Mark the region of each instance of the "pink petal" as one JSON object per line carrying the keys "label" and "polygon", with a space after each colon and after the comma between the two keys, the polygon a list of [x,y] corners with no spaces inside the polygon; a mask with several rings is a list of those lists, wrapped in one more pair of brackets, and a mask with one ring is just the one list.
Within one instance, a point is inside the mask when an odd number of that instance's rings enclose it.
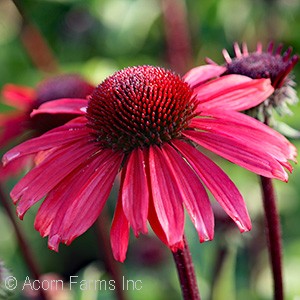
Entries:
{"label": "pink petal", "polygon": [[148,213],[149,195],[145,169],[145,160],[143,152],[141,149],[137,148],[138,149],[133,150],[129,156],[128,160],[124,169],[125,173],[123,185],[122,190],[122,199],[123,209],[127,219],[132,227],[134,232],[137,237],[140,231],[145,234],[147,233],[147,219]]}
{"label": "pink petal", "polygon": [[168,243],[166,235],[163,229],[157,216],[153,202],[152,192],[150,190],[149,209],[148,219],[152,229],[157,236],[158,236],[161,241],[169,247],[172,246]]}
{"label": "pink petal", "polygon": [[173,174],[177,174],[175,178],[179,187],[182,198],[193,223],[196,228],[201,242],[207,241],[213,239],[214,231],[214,218],[213,213],[208,196],[204,188],[196,174],[194,172],[182,158],[169,144],[165,144],[162,148],[163,153],[170,168]]}
{"label": "pink petal", "polygon": [[54,129],[46,133],[39,137],[31,139],[15,147],[9,151],[3,156],[2,160],[4,165],[5,165],[18,158],[35,153],[60,146],[81,139],[85,136],[89,136],[89,129],[86,128],[85,124],[81,122],[82,121],[77,119],[78,123],[72,122],[62,126]]}
{"label": "pink petal", "polygon": [[190,145],[179,140],[173,140],[172,143],[184,156],[188,162],[192,167],[228,215],[232,218],[239,228],[241,232],[247,231],[251,229],[251,223],[244,200],[238,190],[228,176],[212,161],[200,152]]}
{"label": "pink petal", "polygon": [[[182,250],[184,247],[184,240],[182,236],[182,238],[178,243],[174,244],[169,244],[167,238],[159,220],[154,206],[153,199],[151,191],[150,190],[149,210],[148,220],[154,232],[162,242],[166,245],[174,252],[180,249]],[[149,175],[149,171],[147,174]]]}
{"label": "pink petal", "polygon": [[61,99],[47,102],[41,105],[38,109],[34,109],[31,114],[30,116],[32,117],[41,114],[64,114],[81,115],[85,115],[86,111],[87,103],[88,103],[86,99],[68,98],[63,98],[65,99]]}
{"label": "pink petal", "polygon": [[68,203],[71,198],[75,198],[82,188],[93,174],[102,160],[109,156],[110,153],[104,152],[104,154],[97,158],[99,156],[91,156],[85,160],[74,170],[67,176],[53,189],[49,193],[43,202],[38,211],[37,216],[35,220],[35,227],[41,234],[44,237],[49,235],[51,227],[55,219],[62,217],[60,213],[62,207],[67,207]]}
{"label": "pink petal", "polygon": [[161,150],[158,146],[151,146],[149,150],[149,169],[152,193],[153,201],[155,209],[158,219],[165,234],[169,245],[174,245],[181,241],[183,237],[184,223],[184,212],[182,202],[182,198],[175,178],[175,174],[172,173]]}
{"label": "pink petal", "polygon": [[1,122],[1,128],[0,141],[0,145],[1,149],[3,147],[10,142],[15,138],[22,134],[24,130],[24,122],[28,119],[27,116],[22,113],[17,114],[5,116]]}
{"label": "pink petal", "polygon": [[105,149],[100,152],[97,157],[99,164],[87,181],[81,188],[79,192],[76,196],[71,198],[62,206],[51,227],[48,244],[50,248],[56,250],[60,241],[68,245],[77,237],[89,229],[99,216],[110,193],[114,181],[124,156],[123,152],[115,152],[109,149]]}
{"label": "pink petal", "polygon": [[0,169],[0,180],[4,181],[8,179],[11,177],[19,175],[22,170],[27,166],[27,167],[31,165],[31,157],[20,157],[22,158],[18,159],[15,160],[11,163],[4,167],[1,164]]}
{"label": "pink petal", "polygon": [[224,110],[235,110],[239,111],[248,109],[256,106],[262,102],[275,91],[274,90],[269,79],[260,79],[254,80],[248,77],[240,75],[226,75],[195,88],[194,93],[199,101],[199,104],[196,110],[199,112],[210,109],[217,108]]}
{"label": "pink petal", "polygon": [[232,111],[224,111],[213,110],[210,114],[207,110],[205,113],[207,117],[194,118],[191,122],[189,126],[204,131],[221,134],[227,136],[237,139],[246,143],[256,143],[256,148],[269,154],[281,162],[286,163],[288,159],[295,160],[297,154],[297,150],[294,145],[289,142],[285,137],[269,127],[251,117],[247,116],[247,115]]}
{"label": "pink petal", "polygon": [[185,82],[187,82],[190,86],[194,88],[199,85],[211,79],[219,76],[225,72],[226,71],[226,67],[224,67],[216,65],[202,65],[204,66],[199,66],[192,69],[185,74],[183,78]]}
{"label": "pink petal", "polygon": [[111,228],[110,237],[111,245],[113,253],[114,258],[118,261],[122,262],[126,259],[126,255],[128,247],[129,239],[129,224],[128,220],[127,220],[122,208],[122,200],[121,202],[122,193],[120,189],[119,197],[117,203],[113,220]]}
{"label": "pink petal", "polygon": [[259,151],[256,143],[246,142],[221,134],[210,133],[206,132],[200,132],[187,130],[183,132],[186,137],[200,145],[238,165],[239,165],[257,174],[267,177],[280,179],[287,182],[288,176],[287,174],[279,162],[271,156],[265,152]]}
{"label": "pink petal", "polygon": [[96,152],[95,145],[88,142],[88,140],[81,140],[66,147],[60,148],[55,151],[50,155],[36,167],[26,174],[15,186],[11,192],[11,196],[15,204],[19,201],[17,211],[20,218],[22,218],[27,210],[55,187],[58,183],[91,155]]}
{"label": "pink petal", "polygon": [[4,85],[2,90],[3,100],[4,103],[9,105],[15,107],[20,110],[28,110],[34,101],[35,97],[36,97],[34,89],[24,86],[19,86],[11,84],[8,84]]}

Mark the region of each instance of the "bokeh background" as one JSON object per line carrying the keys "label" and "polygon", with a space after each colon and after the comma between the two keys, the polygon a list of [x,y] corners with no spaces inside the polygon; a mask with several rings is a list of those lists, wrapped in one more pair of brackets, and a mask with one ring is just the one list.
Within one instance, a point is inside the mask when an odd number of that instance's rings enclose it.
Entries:
{"label": "bokeh background", "polygon": [[[208,56],[218,63],[224,63],[221,51],[224,47],[232,54],[232,42],[246,42],[250,50],[255,50],[257,41],[261,41],[265,48],[270,40],[295,48],[293,53],[300,53],[300,0],[213,0],[207,1],[179,0],[18,0],[19,12],[11,0],[0,0],[0,89],[6,82],[34,87],[38,82],[56,73],[76,72],[82,75],[93,84],[99,84],[105,77],[126,66],[149,64],[171,68],[182,74],[190,68],[204,63],[204,58]],[[186,234],[191,248],[202,298],[214,300],[228,299],[265,300],[272,298],[272,284],[265,241],[263,213],[258,177],[223,160],[214,158],[228,173],[243,194],[253,222],[253,230],[243,235],[221,215],[216,219],[216,235],[213,241],[200,245],[193,227],[187,217]],[[104,255],[101,242],[97,241],[94,227],[75,240],[70,247],[62,245],[58,254],[47,249],[47,242],[33,228],[34,217],[39,205],[35,205],[19,223],[25,233],[43,273],[54,273],[67,281],[71,275],[79,276],[78,280],[110,279],[103,261]],[[127,259],[121,267],[126,279],[142,280],[142,289],[138,291],[127,291],[128,299],[144,299],[149,300],[182,299],[176,271],[170,252],[151,234],[146,237],[132,238]],[[282,223],[285,289],[288,300],[300,300],[300,168],[297,164],[288,184],[279,182],[275,183]],[[30,275],[18,246],[10,220],[0,205],[0,259],[10,273],[21,282]],[[116,299],[114,292],[107,289],[97,292],[92,290],[84,291],[77,286],[57,295],[52,299]],[[35,61],[34,56],[43,55],[43,50],[39,51],[36,39],[26,36],[23,18],[40,32],[52,52],[58,70],[53,62]],[[295,114],[279,119],[300,130],[300,105],[291,108]],[[106,207],[110,220],[114,208],[115,194],[113,192]],[[14,299],[25,299],[31,294],[17,289],[10,297]],[[300,63],[294,70],[295,81],[300,89]],[[7,194],[17,179],[10,179],[5,187]],[[300,144],[298,140],[292,139],[298,149]],[[10,110],[1,104],[1,111]]]}

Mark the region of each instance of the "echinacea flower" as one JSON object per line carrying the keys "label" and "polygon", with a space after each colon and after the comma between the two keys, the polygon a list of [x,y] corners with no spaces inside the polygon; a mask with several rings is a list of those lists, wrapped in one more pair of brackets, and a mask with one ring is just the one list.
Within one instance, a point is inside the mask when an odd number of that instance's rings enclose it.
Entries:
{"label": "echinacea flower", "polygon": [[25,156],[38,154],[41,158],[36,166],[21,179],[13,189],[11,195],[21,219],[29,208],[46,196],[37,213],[35,227],[43,237],[48,236],[48,248],[58,251],[59,243],[69,244],[91,226],[100,214],[113,186],[117,173],[121,173],[120,189],[111,230],[111,243],[114,256],[117,260],[124,261],[128,245],[130,226],[136,236],[148,233],[147,220],[160,239],[173,251],[183,247],[184,218],[184,206],[187,211],[198,233],[200,242],[212,240],[214,232],[214,217],[205,186],[237,225],[241,232],[251,230],[251,222],[243,198],[229,177],[210,159],[198,149],[199,145],[249,170],[267,177],[288,181],[286,169],[293,170],[288,161],[295,159],[296,149],[284,137],[253,118],[232,110],[244,110],[262,102],[274,91],[268,79],[253,80],[246,76],[230,75],[210,80],[224,72],[225,67],[205,66],[192,69],[182,78],[170,71],[158,67],[140,66],[127,68],[117,72],[102,82],[86,100],[64,99],[46,103],[32,113],[33,117],[43,114],[72,113],[80,116],[66,124],[17,146],[4,155],[3,162],[7,165]]}
{"label": "echinacea flower", "polygon": [[[290,74],[297,63],[299,59],[298,55],[292,55],[292,48],[290,47],[282,54],[283,45],[280,45],[274,50],[274,43],[270,42],[265,52],[260,42],[257,45],[256,51],[250,53],[247,46],[244,42],[241,49],[237,42],[234,46],[235,57],[231,58],[227,50],[223,48],[223,54],[225,61],[226,70],[222,75],[235,74],[244,75],[253,79],[266,78],[270,78],[274,91],[266,100],[256,107],[249,111],[247,113],[259,119],[264,122],[266,118],[272,117],[272,111],[273,107],[279,114],[286,114],[290,113],[288,106],[288,104],[296,104],[298,100],[296,92],[294,89],[295,83]],[[217,65],[215,62],[208,58],[205,60],[212,65]]]}
{"label": "echinacea flower", "polygon": [[[54,118],[49,118],[49,116],[39,116],[36,118],[30,118],[30,114],[32,110],[37,108],[43,103],[57,99],[66,98],[85,98],[93,91],[94,87],[88,83],[78,75],[61,75],[42,81],[35,89],[28,87],[9,84],[5,85],[2,91],[3,103],[14,108],[14,110],[8,113],[0,113],[0,148],[8,147],[11,143],[17,139],[24,140],[31,137],[39,135],[51,129],[62,125],[73,118],[70,114],[62,114],[58,115]],[[6,177],[15,173],[21,169],[26,160],[23,160],[23,162],[19,161],[13,166],[11,165],[10,169],[0,170],[0,177]]]}

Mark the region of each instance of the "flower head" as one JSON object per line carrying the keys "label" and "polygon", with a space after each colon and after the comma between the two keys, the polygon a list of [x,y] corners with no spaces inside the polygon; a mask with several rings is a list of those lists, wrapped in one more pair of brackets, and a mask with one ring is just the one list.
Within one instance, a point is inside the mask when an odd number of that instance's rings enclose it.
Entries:
{"label": "flower head", "polygon": [[22,218],[28,209],[42,198],[46,197],[39,209],[34,226],[43,236],[49,236],[48,244],[51,249],[58,250],[59,242],[69,244],[91,226],[99,215],[108,197],[117,174],[121,173],[120,189],[111,230],[111,243],[115,258],[121,261],[125,259],[131,226],[136,236],[148,232],[148,221],[156,234],[170,249],[175,250],[183,246],[184,217],[184,206],[198,232],[200,243],[212,239],[214,231],[213,213],[207,193],[203,185],[205,185],[228,215],[234,220],[241,232],[250,230],[251,223],[243,198],[229,177],[211,160],[196,148],[199,145],[235,163],[261,175],[286,181],[287,175],[284,169],[292,170],[288,160],[295,158],[296,150],[286,139],[265,125],[232,109],[241,110],[260,103],[274,91],[268,79],[253,80],[246,76],[230,75],[210,80],[224,72],[224,67],[214,66],[205,66],[192,69],[183,78],[162,68],[149,66],[139,66],[125,69],[115,73],[99,85],[90,96],[88,100],[74,101],[66,99],[45,103],[32,113],[33,117],[43,114],[68,113],[79,115],[76,119],[37,138],[28,141],[7,152],[3,158],[4,164],[9,164],[22,157],[33,154],[40,156],[39,163],[12,189],[11,196],[17,207],[18,216]]}
{"label": "flower head", "polygon": [[87,111],[88,126],[93,130],[93,135],[101,148],[109,148],[126,152],[134,150],[136,148],[145,148],[155,144],[159,146],[181,135],[182,130],[188,127],[189,122],[194,116],[196,105],[192,90],[187,83],[183,81],[179,76],[169,71],[159,68],[155,68],[146,66],[125,69],[118,72],[107,79],[92,93]]}
{"label": "flower head", "polygon": [[[288,104],[295,104],[298,100],[294,87],[295,84],[290,74],[297,63],[299,59],[298,55],[292,55],[292,48],[290,47],[282,54],[283,45],[280,45],[274,50],[274,43],[271,42],[266,51],[263,51],[262,46],[259,42],[255,52],[248,52],[247,44],[242,44],[242,50],[236,42],[234,46],[235,57],[231,58],[226,49],[223,50],[223,54],[225,61],[226,72],[223,74],[238,74],[247,76],[254,79],[263,78],[270,78],[272,86],[274,87],[274,93],[257,107],[247,112],[263,121],[267,117],[272,116],[272,109],[275,108],[280,114],[291,113],[287,105]],[[208,63],[215,65],[216,63],[210,59],[206,59]]]}
{"label": "flower head", "polygon": [[[63,125],[74,117],[69,114],[59,114],[54,117],[47,115],[40,115],[34,118],[30,118],[30,114],[32,110],[37,108],[43,103],[57,99],[65,98],[80,99],[84,98],[92,92],[94,87],[77,75],[62,75],[42,81],[35,89],[27,87],[10,84],[5,85],[2,91],[3,99],[3,103],[16,109],[8,114],[0,113],[0,125],[1,129],[0,140],[0,148],[5,147],[19,137],[23,140],[30,137],[39,135],[51,129]],[[15,167],[11,167],[11,170],[6,169],[0,171],[0,177],[9,175],[18,171],[22,164],[19,160]]]}

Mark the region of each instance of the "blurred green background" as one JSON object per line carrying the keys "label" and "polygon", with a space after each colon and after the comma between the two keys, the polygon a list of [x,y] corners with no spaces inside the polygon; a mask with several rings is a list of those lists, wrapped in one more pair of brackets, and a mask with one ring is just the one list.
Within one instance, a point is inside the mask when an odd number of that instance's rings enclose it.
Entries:
{"label": "blurred green background", "polygon": [[[55,56],[61,72],[74,72],[79,73],[96,85],[116,70],[127,66],[149,64],[173,68],[180,72],[185,72],[190,68],[204,63],[204,58],[208,56],[218,63],[223,63],[221,51],[224,47],[232,54],[232,42],[247,42],[249,50],[255,50],[257,41],[261,41],[265,48],[270,40],[285,44],[284,50],[291,44],[295,53],[300,53],[300,4],[298,0],[212,0],[208,1],[178,0],[172,2],[184,12],[188,28],[186,37],[187,53],[186,65],[177,66],[172,57],[172,49],[168,40],[170,21],[165,21],[163,9],[168,1],[148,0],[25,0],[19,1],[22,12],[29,22],[38,28]],[[229,299],[263,300],[272,299],[272,287],[264,234],[262,207],[258,177],[223,160],[218,159],[218,163],[225,169],[243,194],[253,222],[253,231],[241,235],[235,226],[229,225],[221,217],[216,219],[216,235],[213,241],[200,245],[193,227],[187,217],[186,234],[191,248],[202,298],[214,300]],[[132,238],[127,259],[121,267],[127,279],[142,281],[142,290],[127,290],[128,299],[145,299],[149,300],[182,299],[175,267],[170,253],[155,237]],[[104,267],[102,249],[98,247],[95,232],[93,228],[73,242],[70,247],[62,246],[58,254],[48,250],[46,242],[32,226],[38,205],[28,212],[24,220],[19,222],[29,240],[43,273],[54,273],[68,280],[71,275],[78,276],[78,280],[110,279]],[[33,62],[22,41],[22,19],[11,0],[0,0],[0,88],[6,83],[34,86],[50,74],[39,69]],[[282,223],[285,289],[288,300],[300,300],[300,167],[295,165],[295,169],[288,183],[275,182]],[[0,259],[12,275],[22,282],[29,274],[17,244],[10,221],[0,206]],[[99,292],[82,290],[77,286],[52,299],[115,299],[115,293],[106,289]],[[292,107],[294,114],[280,119],[295,128],[300,129],[300,106]],[[217,273],[217,278],[213,281],[215,264],[219,257],[224,257],[224,265]],[[25,299],[26,295],[19,287],[12,295],[12,299]],[[108,202],[108,213],[112,215],[116,194],[112,194]],[[300,64],[294,69],[295,81],[299,83]],[[7,185],[7,194],[16,181],[12,179]],[[298,149],[300,144],[298,140],[293,140]]]}

